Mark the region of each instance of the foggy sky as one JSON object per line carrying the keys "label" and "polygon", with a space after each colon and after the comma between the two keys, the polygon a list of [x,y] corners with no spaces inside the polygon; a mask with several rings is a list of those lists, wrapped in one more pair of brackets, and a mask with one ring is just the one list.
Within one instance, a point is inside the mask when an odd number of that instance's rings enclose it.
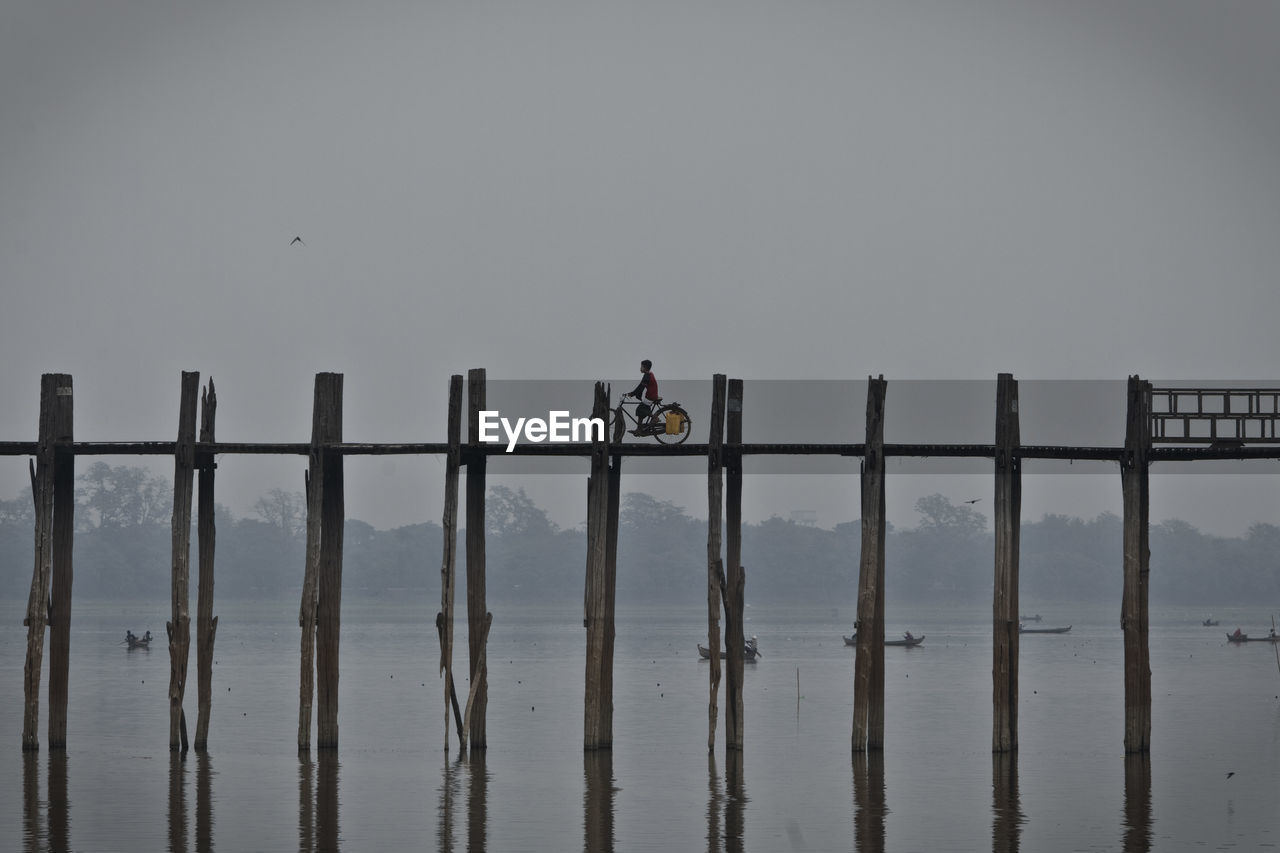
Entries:
{"label": "foggy sky", "polygon": [[[640,358],[653,358],[659,379],[866,379],[959,379],[1041,379],[1268,380],[1279,376],[1280,162],[1280,10],[1274,3],[1167,0],[1040,2],[364,2],[9,2],[0,34],[0,441],[35,439],[41,372],[73,374],[78,440],[155,440],[175,437],[180,370],[198,370],[218,383],[218,437],[225,441],[307,441],[315,372],[345,373],[345,437],[351,441],[442,441],[448,375],[483,365],[492,379],[636,380]],[[1236,533],[1250,520],[1280,523],[1274,476],[1157,478],[1151,511]],[[439,516],[439,460],[349,460],[347,514],[387,526]],[[820,523],[856,518],[856,485],[793,476],[747,492],[748,518],[841,502]],[[267,487],[301,490],[303,460],[223,459],[219,498],[241,513]],[[1086,516],[1119,504],[1118,478],[1056,477],[1027,489],[1026,514],[1054,508]],[[914,497],[938,491],[960,500],[990,490],[990,477],[891,479],[890,519],[910,526]],[[562,525],[585,518],[579,477],[529,478],[530,492],[544,488]],[[0,498],[24,489],[26,459],[0,459]],[[703,514],[701,481],[693,477],[678,501]]]}

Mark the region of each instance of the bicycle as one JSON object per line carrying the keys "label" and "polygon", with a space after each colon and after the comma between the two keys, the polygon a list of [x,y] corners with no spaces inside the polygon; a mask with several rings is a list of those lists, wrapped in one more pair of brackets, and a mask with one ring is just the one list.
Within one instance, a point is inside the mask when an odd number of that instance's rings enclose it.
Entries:
{"label": "bicycle", "polygon": [[[676,402],[662,404],[661,397],[656,401],[629,400],[625,395],[620,398],[618,406],[610,413],[609,431],[611,436],[620,420],[624,425],[630,422],[631,428],[627,430],[630,434],[641,437],[653,436],[660,444],[679,444],[685,442],[691,433],[691,420],[686,410]],[[648,415],[637,414],[641,404],[649,407],[651,411]]]}

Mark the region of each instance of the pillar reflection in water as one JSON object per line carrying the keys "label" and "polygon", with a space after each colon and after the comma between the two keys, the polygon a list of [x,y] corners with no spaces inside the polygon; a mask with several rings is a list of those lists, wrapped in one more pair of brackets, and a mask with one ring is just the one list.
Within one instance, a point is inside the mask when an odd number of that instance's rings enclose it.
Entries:
{"label": "pillar reflection in water", "polygon": [[304,852],[315,850],[314,819],[314,790],[313,786],[314,768],[308,752],[299,750],[299,850]]}
{"label": "pillar reflection in water", "polygon": [[992,762],[993,817],[992,846],[993,853],[1015,853],[1019,850],[1021,828],[1025,818],[1021,811],[1018,785],[1017,752],[993,753]]}
{"label": "pillar reflection in water", "polygon": [[590,853],[612,853],[614,846],[614,798],[616,789],[613,774],[611,749],[596,749],[584,751],[584,850]]}
{"label": "pillar reflection in water", "polygon": [[885,795],[883,753],[877,750],[853,753],[854,834],[855,848],[860,853],[882,853],[885,849],[885,820],[888,812]]}
{"label": "pillar reflection in water", "polygon": [[69,807],[67,777],[67,755],[65,750],[51,750],[48,759],[48,795],[47,800],[49,849],[56,851],[65,851],[70,849],[69,836]]}
{"label": "pillar reflection in water", "polygon": [[317,766],[316,819],[316,852],[323,853],[338,850],[339,826],[339,765],[337,749],[326,749],[318,750]]}
{"label": "pillar reflection in water", "polygon": [[722,796],[720,786],[720,779],[717,771],[714,752],[708,754],[708,799],[707,816],[708,820],[707,841],[707,847],[708,853],[718,853],[722,850],[721,843],[721,824]]}
{"label": "pillar reflection in water", "polygon": [[185,853],[187,846],[186,821],[184,787],[184,753],[174,750],[170,754],[168,783],[168,833],[170,853]]}
{"label": "pillar reflection in water", "polygon": [[727,754],[723,790],[717,772],[714,753],[708,756],[708,818],[707,845],[708,853],[741,851],[745,849],[744,833],[745,809],[748,799],[745,793],[742,750],[729,750]]}
{"label": "pillar reflection in water", "polygon": [[212,771],[209,754],[202,751],[197,754],[195,849],[199,853],[210,853],[213,849]]}
{"label": "pillar reflection in water", "polygon": [[459,794],[458,768],[462,761],[461,754],[456,762],[450,760],[446,754],[442,772],[442,778],[439,795],[437,838],[437,849],[442,853],[452,853],[453,847],[454,804]]}
{"label": "pillar reflection in water", "polygon": [[487,787],[488,779],[485,761],[485,749],[473,749],[469,754],[467,760],[469,772],[469,791],[467,815],[468,851],[482,851],[486,849],[487,831]]}
{"label": "pillar reflection in water", "polygon": [[37,851],[43,849],[40,816],[39,752],[32,750],[23,752],[23,829],[24,851]]}
{"label": "pillar reflection in water", "polygon": [[1125,793],[1123,850],[1127,853],[1146,853],[1152,848],[1151,835],[1152,828],[1151,811],[1151,770],[1149,753],[1130,753],[1125,756]]}
{"label": "pillar reflection in water", "polygon": [[319,749],[314,763],[307,752],[299,752],[299,850],[303,853],[319,853],[338,850],[339,828],[339,805],[338,780],[340,767],[336,749]]}

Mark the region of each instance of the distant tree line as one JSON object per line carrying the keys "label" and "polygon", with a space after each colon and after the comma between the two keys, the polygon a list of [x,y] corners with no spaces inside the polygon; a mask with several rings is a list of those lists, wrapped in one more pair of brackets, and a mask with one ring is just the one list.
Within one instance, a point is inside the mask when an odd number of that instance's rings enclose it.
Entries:
{"label": "distant tree line", "polygon": [[[78,477],[74,570],[76,598],[167,599],[169,595],[172,495],[171,484],[143,469],[96,462]],[[1174,519],[1151,527],[1152,603],[1204,606],[1242,602],[1280,602],[1280,527],[1258,522],[1237,538],[1211,536]],[[978,603],[991,600],[993,541],[985,515],[935,494],[917,500],[915,528],[887,527],[886,582],[891,600],[927,603]],[[573,604],[583,600],[586,535],[581,528],[561,529],[521,490],[496,485],[488,492],[486,520],[487,598],[496,603]],[[845,608],[855,603],[861,530],[857,519],[826,530],[775,517],[744,526],[742,544],[749,603],[828,603]],[[620,604],[698,603],[706,600],[706,523],[676,504],[641,493],[624,494],[620,513],[617,591]],[[305,502],[302,494],[274,488],[253,504],[251,517],[237,518],[223,505],[217,507],[216,595],[220,598],[285,598],[300,595],[305,546]],[[1021,529],[1020,584],[1023,601],[1120,602],[1122,521],[1106,512],[1091,520],[1049,514]],[[358,597],[392,597],[438,604],[442,542],[441,525],[429,522],[383,530],[350,518],[344,529],[344,593]],[[29,491],[13,500],[0,500],[0,597],[25,599],[29,592],[33,557],[34,510]],[[465,531],[459,531],[458,604],[465,603]],[[195,539],[193,535],[191,590],[196,590]]]}

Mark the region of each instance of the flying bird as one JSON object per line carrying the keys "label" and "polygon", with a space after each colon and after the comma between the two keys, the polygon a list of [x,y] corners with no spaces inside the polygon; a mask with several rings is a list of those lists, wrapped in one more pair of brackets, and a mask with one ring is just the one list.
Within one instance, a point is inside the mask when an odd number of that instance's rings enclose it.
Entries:
{"label": "flying bird", "polygon": [[1233,772],[1229,772],[1226,774],[1226,778],[1229,779],[1236,774]]}
{"label": "flying bird", "polygon": [[295,244],[299,244],[306,245],[300,236],[295,236],[289,245],[291,246]]}
{"label": "flying bird", "polygon": [[963,501],[968,504],[973,504],[981,500],[981,498],[975,498],[975,499]]}

